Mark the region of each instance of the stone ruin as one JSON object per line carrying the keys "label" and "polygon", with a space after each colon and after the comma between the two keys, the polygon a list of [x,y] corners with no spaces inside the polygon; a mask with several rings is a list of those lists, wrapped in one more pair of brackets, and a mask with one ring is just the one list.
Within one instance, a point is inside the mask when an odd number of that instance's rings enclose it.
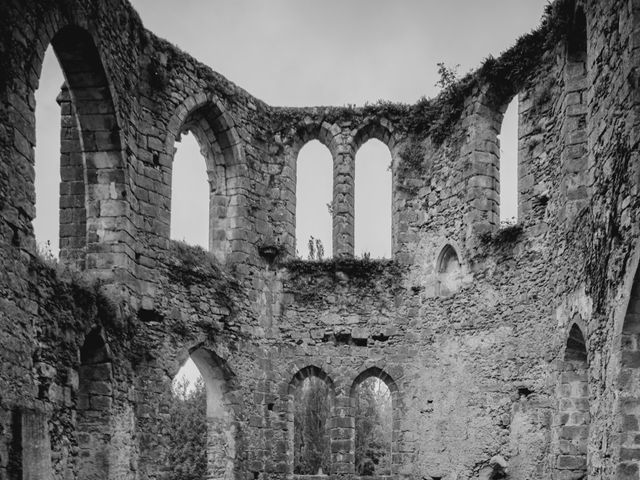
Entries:
{"label": "stone ruin", "polygon": [[[145,28],[127,0],[1,0],[0,5],[0,353],[0,479],[163,479],[169,468],[160,424],[167,407],[162,400],[181,364],[191,355],[205,378],[207,392],[208,478],[243,480],[303,480],[292,467],[293,392],[310,375],[326,382],[334,396],[330,422],[332,478],[354,479],[354,390],[361,381],[376,376],[389,387],[394,402],[391,479],[638,479],[640,463],[640,278],[636,279],[640,253],[640,0],[558,0],[549,6],[540,27],[433,99],[406,105],[381,102],[363,107],[284,108],[267,105]],[[67,79],[61,95],[60,265],[54,269],[37,256],[32,224],[34,216],[34,100],[45,50],[51,43]],[[354,156],[368,138],[380,139],[392,152],[393,260],[354,259]],[[295,259],[296,159],[301,146],[315,138],[327,146],[333,157],[333,258],[320,263]],[[176,140],[186,129],[194,133],[203,149],[210,181],[210,253],[169,240],[172,163]],[[499,134],[505,107],[519,95],[518,224],[502,228],[499,221]]]}

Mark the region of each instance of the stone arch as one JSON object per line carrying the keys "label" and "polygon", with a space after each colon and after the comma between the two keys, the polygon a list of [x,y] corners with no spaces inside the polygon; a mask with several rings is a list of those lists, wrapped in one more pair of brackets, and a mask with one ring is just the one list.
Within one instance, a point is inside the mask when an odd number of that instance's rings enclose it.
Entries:
{"label": "stone arch", "polygon": [[557,448],[554,464],[556,474],[556,478],[587,478],[588,467],[587,460],[590,419],[589,396],[588,355],[585,337],[581,328],[582,322],[577,314],[571,324],[568,334],[559,371],[559,379],[557,387],[558,404],[554,429]]}
{"label": "stone arch", "polygon": [[633,453],[636,448],[636,440],[640,434],[640,311],[640,280],[638,262],[640,252],[636,252],[632,261],[633,269],[633,277],[628,277],[627,281],[631,280],[631,284],[627,283],[626,289],[628,299],[624,310],[617,312],[624,316],[618,318],[620,337],[619,369],[617,386],[620,392],[618,400],[618,407],[619,417],[617,421],[620,434],[618,451],[617,478],[635,478],[640,470],[640,462]]}
{"label": "stone arch", "polygon": [[[24,89],[9,95],[9,120],[12,125],[15,145],[13,157],[14,170],[24,174],[14,185],[22,185],[26,194],[17,197],[16,202],[22,202],[19,209],[29,222],[35,217],[33,175],[35,132],[34,108],[28,97],[38,88],[45,50],[51,44],[66,80],[65,87],[59,99],[62,107],[62,130],[60,204],[60,259],[81,269],[89,269],[104,277],[112,277],[114,267],[128,266],[131,262],[126,254],[112,252],[108,245],[118,245],[130,224],[124,219],[129,217],[128,205],[124,200],[126,196],[126,172],[123,159],[122,136],[111,83],[106,72],[97,45],[82,19],[75,23],[61,17],[53,8],[38,26],[34,47],[24,65]],[[26,228],[31,236],[32,230],[30,226]]]}
{"label": "stone arch", "polygon": [[448,296],[458,291],[460,287],[462,279],[462,264],[455,248],[448,242],[441,250],[438,256],[436,264],[437,287],[439,295]]}
{"label": "stone arch", "polygon": [[295,135],[292,138],[289,155],[296,161],[299,153],[303,146],[313,140],[317,140],[329,149],[334,162],[338,154],[341,142],[340,133],[340,129],[333,125],[323,121],[306,121],[298,124]]}
{"label": "stone arch", "polygon": [[290,395],[303,383],[306,378],[313,377],[318,378],[323,381],[329,386],[331,391],[335,396],[335,388],[334,383],[330,376],[321,368],[314,365],[309,365],[298,370],[293,376],[288,385],[288,392]]}
{"label": "stone arch", "polygon": [[99,326],[95,326],[86,336],[79,352],[80,362],[78,373],[77,418],[77,433],[79,453],[78,458],[78,473],[81,478],[104,479],[111,478],[112,470],[117,469],[111,457],[111,442],[106,438],[110,438],[112,432],[113,378],[112,355],[106,340],[104,330]]}
{"label": "stone arch", "polygon": [[326,427],[329,444],[329,448],[331,460],[331,465],[335,464],[332,442],[335,436],[332,431],[336,427],[334,419],[335,413],[335,386],[332,380],[324,370],[314,365],[308,365],[295,373],[288,385],[288,409],[290,421],[288,423],[288,436],[287,443],[288,459],[287,463],[290,475],[294,473],[295,465],[295,437],[296,433],[295,406],[295,395],[297,390],[302,387],[305,380],[313,378],[320,380],[326,385],[329,395],[329,412]]}
{"label": "stone arch", "polygon": [[[389,390],[391,396],[392,414],[391,453],[390,475],[395,475],[399,472],[400,464],[398,444],[400,437],[400,392],[396,382],[384,369],[376,366],[372,366],[364,370],[355,378],[350,387],[349,396],[351,411],[355,414],[357,403],[358,388],[361,383],[371,378],[376,378],[383,382]],[[355,420],[350,440],[351,444],[351,451],[356,452],[356,437]],[[355,472],[355,462],[353,467]]]}
{"label": "stone arch", "polygon": [[[245,182],[247,174],[244,150],[233,120],[220,101],[214,95],[201,93],[186,99],[176,110],[168,125],[168,130],[165,140],[164,149],[169,158],[167,162],[163,162],[167,168],[172,169],[172,161],[176,151],[175,143],[184,132],[192,131],[199,145],[205,161],[210,190],[209,199],[209,249],[219,261],[225,262],[235,250],[242,250],[234,247],[236,242],[242,242],[243,235],[234,234],[235,230],[247,230],[248,221],[240,206],[245,204],[246,190]],[[167,223],[167,237],[169,225]],[[172,217],[169,211],[168,218]]]}
{"label": "stone arch", "polygon": [[373,121],[366,122],[362,125],[357,127],[352,133],[353,138],[352,143],[352,148],[355,156],[359,150],[369,139],[376,139],[380,141],[388,147],[391,153],[394,164],[396,160],[396,151],[397,139],[393,132],[393,128],[390,123],[385,119],[377,119]]}
{"label": "stone arch", "polygon": [[392,395],[393,402],[399,401],[399,389],[393,378],[383,369],[379,367],[373,366],[361,372],[353,381],[350,388],[350,397],[353,397],[356,393],[358,385],[369,378],[374,377],[378,378],[387,385]]}

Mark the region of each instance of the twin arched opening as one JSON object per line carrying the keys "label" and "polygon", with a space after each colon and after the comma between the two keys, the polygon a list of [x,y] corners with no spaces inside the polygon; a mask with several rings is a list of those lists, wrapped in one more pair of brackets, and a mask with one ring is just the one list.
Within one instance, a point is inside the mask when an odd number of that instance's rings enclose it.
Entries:
{"label": "twin arched opening", "polygon": [[391,147],[393,139],[389,131],[376,123],[366,125],[357,131],[350,143],[346,144],[340,129],[333,132],[328,124],[323,124],[319,127],[306,129],[295,144],[292,153],[295,176],[295,188],[296,208],[294,219],[295,229],[296,255],[316,261],[331,256],[353,256],[367,258],[390,258],[392,254],[392,168]]}
{"label": "twin arched opening", "polygon": [[397,417],[398,392],[395,382],[381,369],[374,367],[362,372],[354,381],[347,396],[336,395],[334,383],[323,370],[315,366],[308,366],[296,373],[289,385],[289,411],[293,413],[293,423],[290,427],[289,438],[289,457],[290,473],[301,475],[311,475],[352,472],[358,476],[389,475],[396,471],[393,458],[397,441],[399,421]]}

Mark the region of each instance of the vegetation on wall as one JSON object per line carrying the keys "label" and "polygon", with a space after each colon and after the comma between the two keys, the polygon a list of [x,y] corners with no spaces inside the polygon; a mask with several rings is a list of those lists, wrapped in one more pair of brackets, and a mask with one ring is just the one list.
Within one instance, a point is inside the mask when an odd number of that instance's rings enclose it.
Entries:
{"label": "vegetation on wall", "polygon": [[365,119],[378,118],[387,118],[406,135],[416,137],[419,141],[429,137],[436,146],[440,145],[450,136],[464,111],[466,99],[485,85],[498,106],[507,102],[522,88],[528,78],[544,60],[545,52],[552,51],[567,38],[573,18],[573,0],[559,0],[546,7],[541,26],[530,33],[519,38],[514,46],[507,50],[499,58],[488,57],[478,69],[455,81],[456,72],[442,64],[438,64],[441,81],[437,84],[443,88],[439,95],[430,99],[424,97],[412,105],[381,100],[358,108],[352,105],[340,107],[292,108],[274,108],[272,114],[274,133],[287,133],[292,129],[305,129],[304,118],[311,114],[329,123],[341,123],[347,121],[362,123]]}
{"label": "vegetation on wall", "polygon": [[385,259],[351,258],[331,258],[320,261],[313,261],[297,259],[293,259],[283,263],[282,267],[286,268],[293,276],[313,274],[327,274],[336,275],[339,271],[353,278],[370,278],[379,277],[386,274],[399,278],[402,274],[402,269],[397,263],[392,260]]}
{"label": "vegetation on wall", "polygon": [[[610,145],[608,155],[603,157],[612,159],[606,180],[597,182],[598,188],[594,193],[591,208],[585,208],[577,219],[575,228],[569,231],[568,240],[579,245],[585,261],[584,266],[587,283],[587,292],[593,297],[595,313],[606,314],[607,299],[611,288],[615,287],[615,279],[624,277],[628,260],[629,250],[619,252],[625,232],[621,220],[624,216],[622,206],[625,198],[629,197],[628,182],[632,153],[629,136],[619,131]],[[617,270],[615,277],[610,274],[611,268]],[[579,232],[590,232],[590,235],[579,235]]]}

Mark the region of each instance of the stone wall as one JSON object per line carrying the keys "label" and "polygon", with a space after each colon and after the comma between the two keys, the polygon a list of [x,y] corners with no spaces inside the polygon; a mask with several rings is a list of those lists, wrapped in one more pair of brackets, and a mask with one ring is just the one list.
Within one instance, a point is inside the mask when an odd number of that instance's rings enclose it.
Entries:
{"label": "stone wall", "polygon": [[[162,429],[171,380],[189,355],[204,375],[207,392],[209,477],[260,480],[293,478],[293,393],[304,377],[317,376],[330,387],[334,399],[330,419],[332,477],[354,478],[354,411],[356,386],[368,377],[377,377],[391,389],[393,401],[392,478],[427,479],[553,478],[638,479],[640,465],[638,363],[638,248],[640,201],[638,155],[639,48],[637,0],[556,1],[537,30],[519,39],[514,47],[432,98],[409,106],[382,102],[357,108],[326,107],[292,108],[269,106],[147,30],[125,0],[31,0],[0,3],[0,235],[1,263],[0,478],[101,478],[162,479],[170,471]],[[34,97],[45,49],[51,43],[68,80],[61,93],[61,265],[47,265],[37,256],[31,221],[34,216]],[[354,159],[359,148],[371,137],[384,142],[392,154],[393,260],[354,259]],[[295,259],[296,162],[301,147],[315,138],[327,146],[333,158],[333,259],[317,263]],[[211,187],[209,253],[170,240],[172,162],[177,138],[191,130],[201,146]],[[519,95],[518,225],[499,226],[499,134],[505,107]]]}

